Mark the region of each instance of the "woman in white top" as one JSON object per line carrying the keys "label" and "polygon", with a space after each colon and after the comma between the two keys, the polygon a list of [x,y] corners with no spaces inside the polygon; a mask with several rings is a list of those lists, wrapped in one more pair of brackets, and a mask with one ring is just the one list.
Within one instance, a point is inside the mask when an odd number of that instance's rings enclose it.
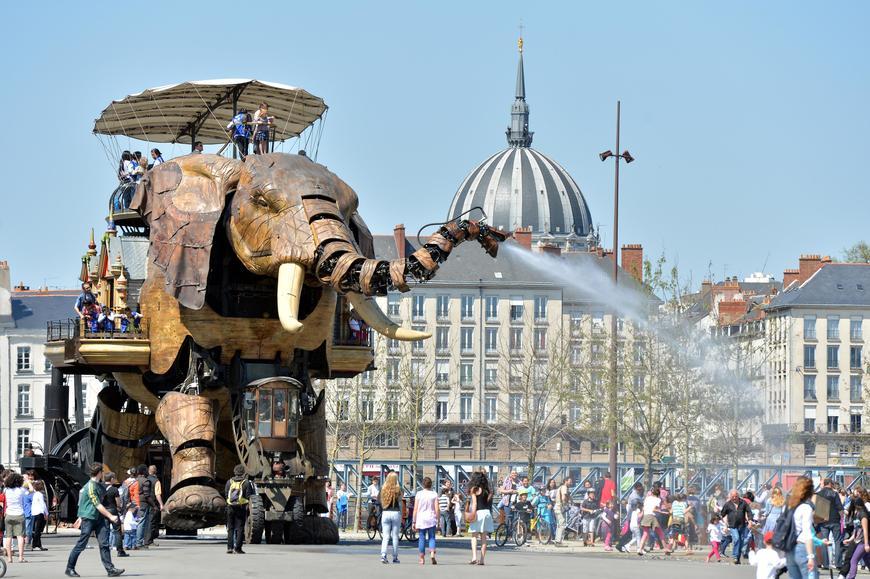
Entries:
{"label": "woman in white top", "polygon": [[48,514],[48,510],[44,492],[45,488],[44,481],[37,480],[32,483],[34,491],[31,510],[33,519],[33,531],[31,549],[41,551],[47,550],[42,546],[41,537],[46,525]]}
{"label": "woman in white top", "polygon": [[[666,539],[656,516],[661,507],[662,501],[660,497],[660,489],[655,486],[644,500],[641,522],[642,535],[637,554],[644,555],[644,548],[649,537],[652,532],[656,533],[663,545],[667,544]],[[664,554],[670,554],[670,551],[666,549]]]}
{"label": "woman in white top", "polygon": [[416,494],[413,516],[413,528],[418,531],[418,548],[420,557],[419,564],[425,564],[425,554],[427,539],[433,566],[437,564],[436,557],[436,549],[435,530],[439,519],[440,509],[437,495],[432,489],[432,481],[430,477],[425,477],[422,482],[424,488]]}
{"label": "woman in white top", "polygon": [[786,553],[786,562],[790,579],[817,579],[815,568],[813,541],[813,514],[814,508],[811,499],[814,493],[812,481],[805,477],[799,477],[791,491],[788,500],[789,515],[794,517],[794,521],[797,538],[797,543],[794,548]]}
{"label": "woman in white top", "polygon": [[253,117],[254,143],[254,154],[268,154],[269,131],[272,118],[268,116],[268,105],[262,102]]}
{"label": "woman in white top", "polygon": [[24,563],[24,513],[23,498],[28,492],[23,486],[24,479],[21,474],[13,472],[5,478],[5,496],[6,500],[5,529],[3,541],[7,562],[12,563],[13,552],[12,547],[12,538],[17,537],[19,561]]}

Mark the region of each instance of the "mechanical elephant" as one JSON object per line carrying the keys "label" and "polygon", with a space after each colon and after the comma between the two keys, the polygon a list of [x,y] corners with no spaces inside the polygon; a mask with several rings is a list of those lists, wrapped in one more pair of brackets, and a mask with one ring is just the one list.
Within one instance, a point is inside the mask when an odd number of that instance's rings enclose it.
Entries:
{"label": "mechanical elephant", "polygon": [[[140,307],[149,324],[151,354],[149,370],[141,375],[115,375],[129,396],[152,409],[173,454],[172,482],[164,516],[175,527],[199,528],[219,522],[225,505],[215,484],[236,462],[245,463],[254,478],[276,475],[268,467],[271,461],[299,466],[293,480],[304,479],[305,512],[324,510],[322,479],[327,473],[322,397],[313,392],[310,379],[337,376],[323,347],[333,339],[336,303],[350,303],[358,316],[377,332],[398,340],[421,340],[429,334],[402,327],[385,315],[370,297],[393,290],[408,291],[408,280],[429,280],[457,244],[476,239],[493,258],[506,234],[479,222],[462,220],[445,224],[410,256],[390,261],[375,258],[372,235],[358,211],[358,197],[351,187],[323,166],[302,155],[274,154],[248,156],[244,162],[200,153],[173,159],[148,171],[139,184],[130,208],[139,212],[150,230],[147,276],[140,293]],[[239,446],[227,442],[240,419],[240,398],[246,385],[265,376],[290,376],[302,384],[299,440],[305,453],[251,460]]]}

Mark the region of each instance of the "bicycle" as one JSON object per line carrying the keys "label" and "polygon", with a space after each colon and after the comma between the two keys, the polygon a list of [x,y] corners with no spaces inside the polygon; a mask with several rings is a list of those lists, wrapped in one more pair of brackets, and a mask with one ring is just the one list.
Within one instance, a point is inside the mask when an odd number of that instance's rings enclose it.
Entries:
{"label": "bicycle", "polygon": [[366,532],[369,540],[373,540],[377,536],[382,538],[381,529],[381,515],[382,513],[379,505],[375,504],[373,509],[369,513],[366,520],[367,521]]}
{"label": "bicycle", "polygon": [[495,532],[495,542],[498,547],[502,547],[507,543],[508,539],[513,538],[514,542],[518,547],[524,545],[528,539],[529,531],[529,525],[524,521],[522,517],[516,516],[509,529],[506,523],[499,524]]}
{"label": "bicycle", "polygon": [[531,519],[529,529],[533,536],[537,536],[539,543],[543,545],[550,543],[553,537],[552,528],[548,520],[546,520],[541,517],[536,515]]}

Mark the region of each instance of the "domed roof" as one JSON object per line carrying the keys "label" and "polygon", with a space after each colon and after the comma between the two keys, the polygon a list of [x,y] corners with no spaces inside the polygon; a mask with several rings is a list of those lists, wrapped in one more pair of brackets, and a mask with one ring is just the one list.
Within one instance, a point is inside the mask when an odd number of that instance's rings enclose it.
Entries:
{"label": "domed roof", "polygon": [[566,235],[572,233],[585,237],[591,232],[592,224],[590,211],[576,182],[564,168],[542,153],[530,147],[515,146],[500,151],[475,168],[465,179],[454,197],[449,214],[451,220],[474,207],[481,207],[488,217],[488,223],[505,230],[512,231],[519,227],[531,228],[533,234]]}
{"label": "domed roof", "polygon": [[452,220],[475,207],[481,207],[487,216],[489,224],[510,231],[522,227],[531,229],[533,236],[545,234],[564,236],[572,233],[585,238],[592,233],[591,214],[578,185],[563,167],[531,146],[533,134],[529,129],[529,107],[525,100],[525,89],[521,39],[520,38],[515,100],[511,109],[511,123],[506,132],[509,147],[491,156],[468,174],[456,193],[450,208],[448,219]]}

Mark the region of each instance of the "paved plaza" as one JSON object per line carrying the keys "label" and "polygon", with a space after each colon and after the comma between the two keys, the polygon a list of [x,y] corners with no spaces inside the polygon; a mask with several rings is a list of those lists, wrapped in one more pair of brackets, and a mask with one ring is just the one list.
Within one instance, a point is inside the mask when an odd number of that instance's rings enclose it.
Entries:
{"label": "paved plaza", "polygon": [[[112,559],[132,577],[201,578],[284,576],[302,577],[305,573],[333,577],[405,577],[410,572],[426,577],[564,577],[571,573],[611,579],[646,579],[753,578],[755,569],[747,565],[736,567],[732,563],[707,564],[681,556],[665,559],[599,552],[570,552],[542,550],[538,546],[491,550],[485,567],[469,567],[469,544],[467,540],[453,539],[439,543],[439,565],[435,568],[428,564],[422,568],[418,565],[416,548],[403,540],[400,550],[401,565],[383,565],[379,560],[379,545],[374,542],[356,538],[344,540],[336,546],[245,545],[246,555],[226,555],[223,541],[216,539],[181,540],[160,538],[159,547],[133,553],[126,559]],[[48,552],[28,553],[28,564],[11,564],[6,577],[62,577],[66,558],[75,537],[54,535],[43,538]],[[76,568],[82,576],[105,577],[105,572],[100,565],[98,552],[92,539],[92,547],[83,553]]]}

